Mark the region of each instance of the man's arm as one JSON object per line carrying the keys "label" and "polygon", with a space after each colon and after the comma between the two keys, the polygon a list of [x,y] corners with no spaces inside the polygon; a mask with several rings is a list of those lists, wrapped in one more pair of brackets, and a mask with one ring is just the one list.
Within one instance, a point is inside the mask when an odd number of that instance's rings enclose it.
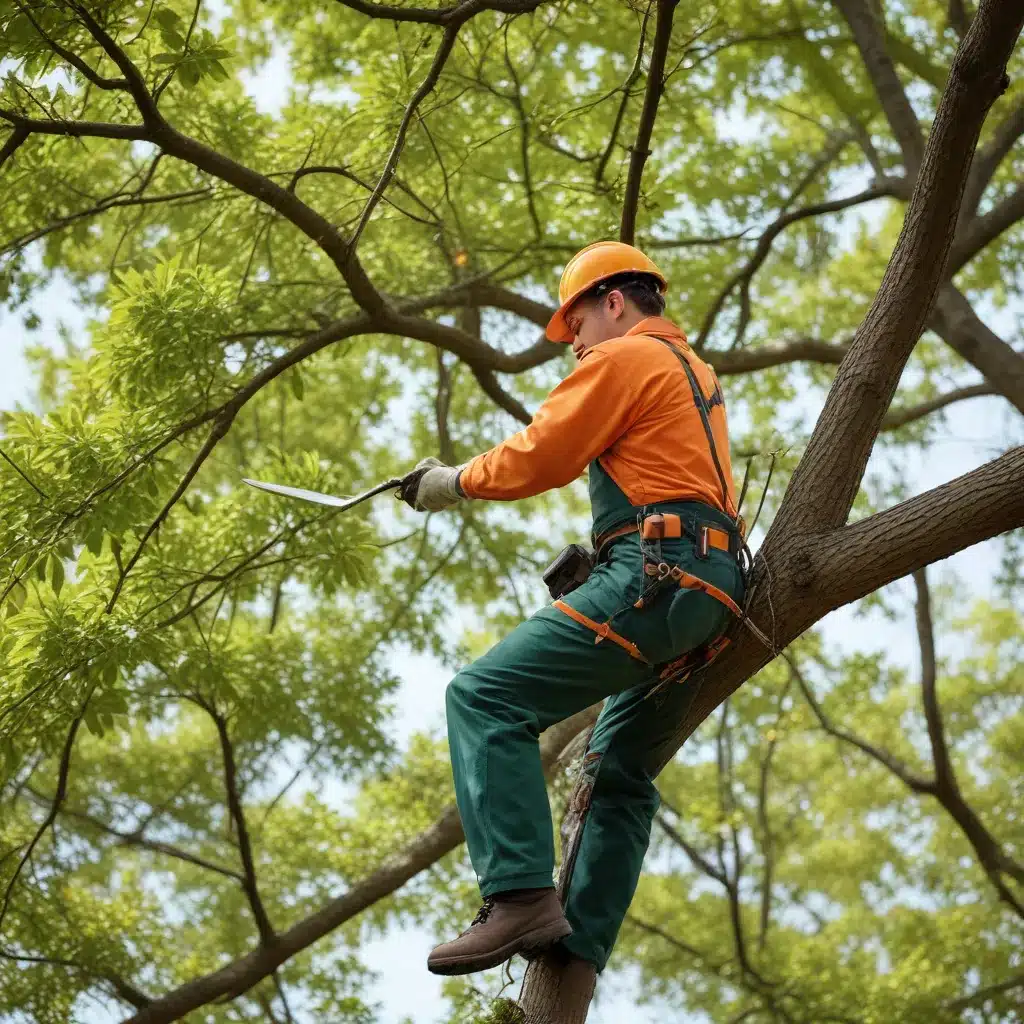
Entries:
{"label": "man's arm", "polygon": [[612,353],[596,348],[586,354],[578,367],[553,390],[527,427],[500,444],[470,461],[459,476],[458,485],[467,497],[494,500],[514,500],[531,496],[565,485],[578,477],[592,460],[610,447],[635,421],[639,413],[639,397],[634,380],[618,366]]}

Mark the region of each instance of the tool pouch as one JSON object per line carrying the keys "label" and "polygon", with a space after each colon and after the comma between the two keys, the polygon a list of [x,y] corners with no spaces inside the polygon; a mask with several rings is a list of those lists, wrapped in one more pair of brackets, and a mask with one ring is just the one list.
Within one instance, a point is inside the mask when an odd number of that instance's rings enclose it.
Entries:
{"label": "tool pouch", "polygon": [[562,550],[542,574],[542,578],[552,598],[556,600],[576,589],[586,581],[593,568],[593,555],[589,550],[578,544],[571,544]]}

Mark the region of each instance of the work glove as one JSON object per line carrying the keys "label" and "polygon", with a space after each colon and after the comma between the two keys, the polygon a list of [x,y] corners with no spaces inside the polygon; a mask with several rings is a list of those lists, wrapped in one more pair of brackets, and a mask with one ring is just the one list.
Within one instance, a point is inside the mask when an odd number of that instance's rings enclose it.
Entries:
{"label": "work glove", "polygon": [[400,492],[401,498],[415,510],[436,512],[450,507],[466,497],[457,484],[461,469],[450,467],[435,458],[429,457],[420,461],[409,475],[404,478]]}

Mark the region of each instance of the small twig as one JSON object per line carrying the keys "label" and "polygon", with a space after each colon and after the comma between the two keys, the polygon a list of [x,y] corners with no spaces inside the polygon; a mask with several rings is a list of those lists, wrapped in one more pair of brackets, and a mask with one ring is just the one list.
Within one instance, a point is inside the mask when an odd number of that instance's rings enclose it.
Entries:
{"label": "small twig", "polygon": [[244,877],[242,884],[250,904],[262,944],[267,945],[273,941],[276,934],[265,909],[259,892],[250,838],[237,783],[237,770],[233,747],[228,732],[226,719],[212,707],[204,706],[207,712],[214,721],[221,746],[228,806],[236,831],[240,857],[243,865]]}
{"label": "small twig", "polygon": [[292,1013],[283,984],[277,971],[272,973],[272,978],[280,1001],[284,1010],[287,1024],[294,1024],[295,1019]]}
{"label": "small twig", "polygon": [[44,499],[48,499],[48,495],[37,485],[33,481],[11,458],[3,449],[0,449],[0,456]]}
{"label": "small twig", "polygon": [[404,113],[391,151],[379,180],[365,205],[357,225],[348,243],[349,252],[354,253],[361,235],[396,171],[405,143],[408,128],[419,104],[433,90],[450,55],[463,21],[458,21],[446,26],[441,42],[427,75],[413,96]]}
{"label": "small twig", "polygon": [[109,79],[102,76],[83,61],[80,57],[64,47],[49,36],[37,21],[29,9],[19,0],[15,0],[15,4],[19,11],[29,20],[37,32],[46,42],[52,50],[83,75],[90,82],[102,90],[128,90],[129,84],[127,78],[115,79]]}
{"label": "small twig", "polygon": [[[119,845],[134,846],[167,856],[228,877],[240,882],[242,878],[241,873],[191,853],[172,844],[146,837],[144,833],[149,822],[145,822],[138,828],[130,832],[118,829],[87,813],[71,808],[61,808],[60,813],[63,817],[74,819],[116,840]],[[54,798],[49,798],[30,787],[25,788],[31,797],[41,803],[52,805]]]}
{"label": "small twig", "polygon": [[[770,253],[774,240],[785,228],[801,220],[842,211],[890,195],[891,187],[874,185],[860,193],[842,198],[809,205],[780,215],[762,232],[755,250],[744,265],[725,285],[712,304],[702,323],[695,348],[702,349],[706,347],[718,317],[727,299],[737,287],[741,287],[741,310],[740,325],[745,327],[745,323],[749,316],[749,284]],[[738,327],[735,341],[743,337]]]}
{"label": "small twig", "polygon": [[748,536],[752,535],[757,524],[768,494],[771,480],[776,463],[777,456],[777,452],[774,451],[770,453],[771,457],[771,461],[759,504],[753,520],[747,532]]}
{"label": "small twig", "polygon": [[664,90],[666,57],[671,38],[673,17],[679,0],[658,0],[655,33],[647,80],[647,85],[636,138],[632,149],[619,234],[619,240],[631,244],[635,241],[636,218],[640,196],[643,172],[647,159],[651,154],[650,145],[661,96]]}
{"label": "small twig", "polygon": [[124,569],[119,575],[113,592],[105,610],[108,614],[113,610],[127,577],[141,556],[148,541],[167,517],[220,440],[227,434],[235,415],[235,407],[229,406],[217,419],[206,441],[175,491],[146,531]]}
{"label": "small twig", "polygon": [[[188,28],[182,52],[183,57],[189,53],[190,42],[198,21],[202,0],[197,0],[189,28]],[[164,78],[154,91],[153,98],[155,103],[159,101],[160,97],[172,80],[176,72],[176,68],[171,68],[167,73]]]}
{"label": "small twig", "polygon": [[890,408],[883,419],[881,429],[885,431],[898,429],[944,408],[949,405],[973,398],[999,395],[998,391],[987,382],[956,389],[916,405]]}
{"label": "small twig", "polygon": [[71,757],[78,730],[84,717],[89,699],[88,695],[82,709],[72,723],[65,741],[60,760],[57,785],[50,809],[43,822],[39,827],[21,858],[7,886],[0,910],[0,924],[2,924],[8,910],[13,890],[21,873],[42,837],[55,821],[66,796]]}

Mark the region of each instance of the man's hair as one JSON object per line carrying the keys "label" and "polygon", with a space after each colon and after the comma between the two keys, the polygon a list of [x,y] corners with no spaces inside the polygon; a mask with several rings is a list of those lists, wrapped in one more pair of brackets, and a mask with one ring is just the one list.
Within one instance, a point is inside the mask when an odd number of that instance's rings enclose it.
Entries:
{"label": "man's hair", "polygon": [[613,290],[618,290],[627,298],[646,316],[661,316],[665,310],[665,299],[660,290],[658,279],[654,275],[631,272],[612,276],[602,281],[591,290],[588,297],[599,299]]}

